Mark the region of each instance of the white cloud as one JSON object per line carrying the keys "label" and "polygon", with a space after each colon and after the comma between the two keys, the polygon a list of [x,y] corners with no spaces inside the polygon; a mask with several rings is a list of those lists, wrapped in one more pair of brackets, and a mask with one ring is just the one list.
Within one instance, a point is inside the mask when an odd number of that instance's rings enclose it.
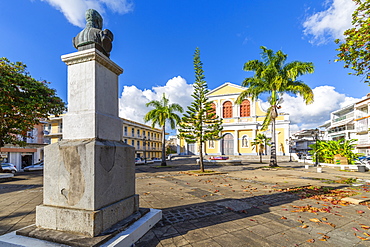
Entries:
{"label": "white cloud", "polygon": [[[330,113],[361,100],[361,99],[349,97],[336,91],[334,87],[330,86],[320,86],[313,89],[314,97],[314,103],[307,105],[304,102],[302,97],[285,94],[283,96],[284,101],[281,105],[282,107],[279,112],[289,113],[291,122],[291,133],[304,129],[316,128],[330,119]],[[193,90],[193,86],[187,83],[182,77],[178,76],[171,79],[163,86],[152,87],[152,89],[141,90],[134,86],[124,86],[122,94],[119,100],[119,113],[120,117],[126,118],[137,122],[145,124],[143,119],[145,115],[150,109],[145,104],[152,100],[160,100],[164,92],[172,103],[179,103],[186,111],[188,106],[193,100],[192,96]],[[268,109],[268,102],[261,102],[263,108]],[[175,132],[167,128],[167,131],[172,134]],[[149,125],[150,123],[145,123]]]}
{"label": "white cloud", "polygon": [[303,98],[299,96],[295,97],[285,94],[283,96],[284,101],[281,105],[281,112],[285,112],[290,114],[290,118],[292,125],[296,125],[297,128],[301,129],[316,128],[320,125],[324,124],[324,122],[330,119],[330,113],[334,111],[356,102],[360,100],[352,97],[348,97],[335,91],[335,88],[331,86],[320,86],[313,89],[314,97],[314,103],[307,105],[304,103]]}
{"label": "white cloud", "polygon": [[[147,108],[145,104],[153,100],[160,100],[164,92],[169,99],[170,103],[175,103],[179,104],[186,110],[188,105],[193,101],[192,95],[193,91],[193,87],[191,84],[187,84],[186,80],[179,76],[177,76],[167,81],[166,86],[158,86],[151,89],[141,90],[134,86],[124,86],[124,88],[121,96],[119,99],[119,116],[123,118],[129,119],[140,123],[144,123],[144,115],[153,108]],[[181,116],[180,112],[177,114]],[[152,123],[146,123],[149,125]]]}
{"label": "white cloud", "polygon": [[333,0],[331,5],[329,5],[329,8],[324,11],[318,12],[308,17],[303,24],[304,30],[305,35],[311,36],[310,43],[321,44],[325,44],[329,39],[343,38],[343,32],[347,29],[352,27],[351,20],[352,22],[352,14],[356,7],[355,3],[351,0]]}
{"label": "white cloud", "polygon": [[132,11],[134,5],[128,0],[40,0],[48,3],[55,8],[64,14],[64,15],[70,23],[76,26],[83,28],[85,25],[85,13],[87,9],[94,9],[98,11],[102,15],[104,14],[106,9],[122,14]]}

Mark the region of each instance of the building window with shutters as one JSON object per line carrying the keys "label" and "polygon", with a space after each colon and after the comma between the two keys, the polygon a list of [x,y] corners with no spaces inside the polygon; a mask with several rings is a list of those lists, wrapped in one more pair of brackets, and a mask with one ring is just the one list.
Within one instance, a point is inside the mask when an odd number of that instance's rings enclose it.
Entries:
{"label": "building window with shutters", "polygon": [[240,105],[240,117],[249,117],[250,115],[250,104],[249,100],[245,99],[245,101],[244,99]]}
{"label": "building window with shutters", "polygon": [[229,101],[227,101],[223,103],[223,118],[230,118],[234,117],[232,115],[232,103]]}

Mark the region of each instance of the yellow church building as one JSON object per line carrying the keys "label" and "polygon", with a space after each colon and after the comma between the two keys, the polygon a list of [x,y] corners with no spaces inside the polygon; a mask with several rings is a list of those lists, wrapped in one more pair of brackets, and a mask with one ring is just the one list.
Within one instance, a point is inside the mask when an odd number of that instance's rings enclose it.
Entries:
{"label": "yellow church building", "polygon": [[[261,131],[262,124],[266,115],[266,111],[262,108],[260,100],[254,101],[250,98],[246,99],[239,105],[235,103],[237,97],[247,88],[230,83],[226,83],[207,93],[207,96],[217,114],[223,121],[222,139],[215,141],[207,141],[205,147],[204,153],[208,155],[255,155],[259,152],[251,144],[259,133],[263,133],[269,138],[271,138],[271,128],[265,131]],[[277,155],[284,155],[289,153],[289,147],[288,142],[290,133],[289,132],[290,121],[289,114],[284,113],[280,113],[276,119],[276,147]],[[196,143],[194,144],[187,143],[182,139],[178,139],[178,153],[183,154],[199,154],[199,150]],[[265,153],[270,154],[269,145]]]}

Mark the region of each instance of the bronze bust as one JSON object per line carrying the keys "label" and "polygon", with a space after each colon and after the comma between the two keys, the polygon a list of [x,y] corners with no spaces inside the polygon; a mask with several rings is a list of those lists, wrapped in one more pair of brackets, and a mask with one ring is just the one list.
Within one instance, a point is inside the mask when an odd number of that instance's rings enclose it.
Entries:
{"label": "bronze bust", "polygon": [[73,38],[73,43],[74,47],[80,51],[86,49],[95,48],[102,52],[105,56],[109,57],[112,49],[113,34],[109,29],[102,30],[103,20],[100,14],[96,10],[90,9],[87,10],[85,15],[86,19],[86,26],[77,36]]}

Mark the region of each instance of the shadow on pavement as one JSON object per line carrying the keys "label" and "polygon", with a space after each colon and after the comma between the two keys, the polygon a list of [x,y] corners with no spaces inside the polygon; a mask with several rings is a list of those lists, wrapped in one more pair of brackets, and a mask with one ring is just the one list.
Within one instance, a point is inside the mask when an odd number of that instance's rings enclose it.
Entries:
{"label": "shadow on pavement", "polygon": [[[228,198],[219,200],[215,200],[206,202],[162,209],[163,216],[161,221],[152,229],[152,232],[143,237],[135,246],[157,246],[160,241],[170,238],[187,234],[189,231],[199,229],[210,227],[217,227],[217,225],[227,223],[236,220],[244,219],[246,224],[253,225],[259,224],[258,220],[250,219],[246,219],[253,216],[262,215],[265,220],[281,221],[281,216],[271,213],[270,208],[294,202],[302,199],[299,194],[288,192],[280,192],[272,194],[254,196],[237,199]],[[296,227],[302,224],[293,220],[286,219],[281,223],[290,227]],[[340,186],[336,187],[326,187],[332,189],[336,189],[345,187],[347,186]],[[253,243],[253,239],[250,239],[251,243]],[[269,243],[273,247],[273,243]],[[254,243],[258,246],[258,243]]]}

